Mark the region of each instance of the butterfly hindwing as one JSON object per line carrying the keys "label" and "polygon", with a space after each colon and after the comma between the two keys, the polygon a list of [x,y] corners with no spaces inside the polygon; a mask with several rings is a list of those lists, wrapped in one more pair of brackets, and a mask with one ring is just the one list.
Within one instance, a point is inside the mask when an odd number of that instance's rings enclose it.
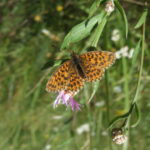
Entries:
{"label": "butterfly hindwing", "polygon": [[85,68],[87,69],[85,71],[86,75],[86,81],[88,82],[92,82],[98,80],[100,80],[103,76],[105,71],[106,70],[102,68],[102,69],[94,67],[89,67],[91,66]]}
{"label": "butterfly hindwing", "polygon": [[64,89],[68,82],[69,76],[69,71],[68,73],[70,66],[71,62],[70,60],[65,62],[54,72],[54,73],[49,80],[46,86],[46,90],[49,92],[51,91],[55,92],[62,91],[60,90]]}
{"label": "butterfly hindwing", "polygon": [[71,91],[76,92],[83,87],[84,83],[84,79],[80,76],[75,65],[73,63],[69,70],[69,80],[67,85],[65,89],[67,91]]}

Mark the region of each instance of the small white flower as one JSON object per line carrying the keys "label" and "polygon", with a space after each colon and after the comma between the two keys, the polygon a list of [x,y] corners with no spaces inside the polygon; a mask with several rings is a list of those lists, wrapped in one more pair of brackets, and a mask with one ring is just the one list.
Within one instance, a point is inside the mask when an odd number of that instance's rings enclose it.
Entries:
{"label": "small white flower", "polygon": [[129,53],[128,58],[132,58],[133,57],[134,49],[135,48],[131,48]]}
{"label": "small white flower", "polygon": [[115,42],[119,40],[120,38],[120,33],[118,29],[114,29],[112,33],[112,35],[111,40]]}
{"label": "small white flower", "polygon": [[76,129],[77,134],[79,134],[79,135],[85,132],[89,132],[90,128],[89,124],[87,123],[85,124],[84,124],[80,126]]}
{"label": "small white flower", "polygon": [[95,131],[91,132],[91,136],[95,136],[97,134],[94,132]]}
{"label": "small white flower", "polygon": [[47,144],[44,149],[45,150],[49,150],[53,147],[49,144]]}
{"label": "small white flower", "polygon": [[59,120],[63,118],[63,116],[57,115],[58,116],[53,116],[54,121],[55,120]]}
{"label": "small white flower", "polygon": [[51,35],[50,31],[46,29],[42,29],[42,31],[41,32],[45,35],[49,37],[51,37]]}
{"label": "small white flower", "polygon": [[122,90],[121,86],[115,86],[113,90],[114,90],[115,93],[120,93]]}
{"label": "small white flower", "polygon": [[128,56],[128,52],[129,48],[128,46],[125,46],[121,48],[120,51],[123,57],[127,57]]}
{"label": "small white flower", "polygon": [[100,134],[102,134],[102,136],[108,136],[108,132],[104,131]]}
{"label": "small white flower", "polygon": [[116,51],[115,53],[116,59],[120,59],[122,56],[121,52],[120,51]]}
{"label": "small white flower", "polygon": [[103,101],[98,101],[100,102],[96,102],[95,105],[97,107],[101,107],[105,105],[105,102]]}
{"label": "small white flower", "polygon": [[125,46],[123,47],[118,51],[115,53],[117,59],[121,58],[122,57],[132,58],[133,56],[134,48],[131,48],[130,51],[128,46]]}
{"label": "small white flower", "polygon": [[42,29],[42,31],[41,32],[46,36],[50,38],[51,40],[59,42],[57,41],[60,41],[60,37],[52,33],[48,30],[46,29]]}

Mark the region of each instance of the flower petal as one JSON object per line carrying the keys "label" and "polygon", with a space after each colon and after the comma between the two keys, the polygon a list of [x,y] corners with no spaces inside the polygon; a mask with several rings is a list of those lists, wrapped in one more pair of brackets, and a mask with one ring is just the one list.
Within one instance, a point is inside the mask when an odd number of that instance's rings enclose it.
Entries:
{"label": "flower petal", "polygon": [[73,111],[78,110],[80,110],[80,104],[78,104],[71,96],[69,100],[70,100],[70,105]]}
{"label": "flower petal", "polygon": [[61,91],[55,100],[53,106],[54,108],[58,107],[56,106],[61,103],[61,100],[64,93],[64,91]]}

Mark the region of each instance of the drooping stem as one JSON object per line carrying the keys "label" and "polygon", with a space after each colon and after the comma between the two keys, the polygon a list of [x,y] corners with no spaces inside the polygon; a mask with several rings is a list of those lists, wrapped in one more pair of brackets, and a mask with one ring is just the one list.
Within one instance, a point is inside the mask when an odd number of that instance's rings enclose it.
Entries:
{"label": "drooping stem", "polygon": [[[107,111],[106,113],[107,117],[107,122],[109,125],[110,117],[110,103],[109,105],[110,99],[109,87],[108,82],[108,72],[106,72],[106,76],[105,79],[106,85],[105,83],[106,87],[106,100],[105,100]],[[108,145],[109,143],[109,150],[113,150],[112,149],[111,139],[109,137]],[[110,132],[109,130],[108,132]]]}
{"label": "drooping stem", "polygon": [[[143,25],[142,41],[142,48],[141,57],[140,68],[138,81],[136,91],[135,96],[132,102],[132,105],[131,106],[135,104],[137,103],[135,102],[137,102],[140,90],[141,81],[142,75],[143,66],[144,62],[144,57],[145,43],[145,24],[146,20]],[[129,129],[130,125],[131,114],[130,116],[130,113],[127,119],[126,126],[128,129]],[[123,150],[127,150],[128,148],[128,142],[124,144]],[[129,135],[129,130],[128,132],[127,134]]]}
{"label": "drooping stem", "polygon": [[140,68],[138,81],[137,86],[137,87],[136,91],[135,96],[132,103],[136,103],[138,99],[138,96],[140,91],[140,87],[142,76],[143,67],[144,61],[144,56],[145,42],[145,22],[143,25],[142,41],[142,47],[141,60]]}

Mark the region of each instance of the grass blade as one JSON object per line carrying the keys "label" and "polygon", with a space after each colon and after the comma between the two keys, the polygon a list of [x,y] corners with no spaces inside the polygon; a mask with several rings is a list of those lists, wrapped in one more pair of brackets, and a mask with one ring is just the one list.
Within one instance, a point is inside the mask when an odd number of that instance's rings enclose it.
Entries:
{"label": "grass blade", "polygon": [[93,91],[90,97],[88,102],[90,103],[90,102],[94,96],[96,92],[98,89],[99,85],[99,81],[95,83],[94,84]]}
{"label": "grass blade", "polygon": [[141,16],[139,20],[135,26],[134,28],[137,29],[141,27],[144,23],[146,19],[148,13],[147,9],[145,10],[144,11]]}
{"label": "grass blade", "polygon": [[120,4],[118,0],[116,0],[114,1],[115,5],[119,11],[123,18],[125,25],[125,33],[127,39],[128,33],[128,23],[127,19],[126,14],[123,8]]}
{"label": "grass blade", "polygon": [[89,18],[92,17],[99,7],[99,6],[102,2],[104,0],[95,0],[89,10]]}
{"label": "grass blade", "polygon": [[104,28],[106,23],[107,23],[108,18],[106,14],[105,15],[102,20],[98,25],[94,32],[90,38],[88,44],[90,46],[97,47],[97,44],[100,37]]}

